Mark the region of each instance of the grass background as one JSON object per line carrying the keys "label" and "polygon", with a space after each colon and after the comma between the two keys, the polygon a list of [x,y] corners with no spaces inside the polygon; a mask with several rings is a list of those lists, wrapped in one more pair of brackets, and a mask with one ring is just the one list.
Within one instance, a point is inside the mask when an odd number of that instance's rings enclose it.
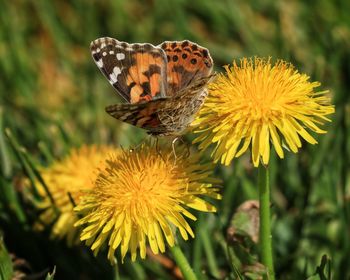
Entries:
{"label": "grass background", "polygon": [[[222,66],[245,56],[270,56],[290,61],[301,71],[322,82],[322,89],[329,89],[336,107],[336,113],[327,127],[328,133],[317,137],[319,144],[315,146],[305,145],[298,155],[288,154],[285,160],[271,159],[271,172],[274,249],[277,279],[305,279],[313,274],[320,263],[322,255],[326,254],[330,260],[333,279],[350,279],[349,185],[350,125],[350,2],[345,0],[293,1],[254,0],[246,1],[176,0],[82,1],[50,1],[0,0],[0,127],[1,184],[0,195],[0,227],[7,250],[31,264],[30,272],[40,277],[57,265],[56,279],[115,279],[115,273],[102,256],[96,259],[85,248],[67,248],[64,242],[48,240],[47,233],[32,232],[31,225],[35,217],[21,191],[20,177],[29,172],[21,162],[5,137],[4,128],[8,128],[34,162],[46,165],[53,159],[62,157],[73,147],[93,143],[111,143],[127,147],[143,140],[146,134],[139,129],[115,121],[104,112],[104,107],[120,101],[94,64],[89,53],[89,43],[98,37],[107,36],[130,42],[149,42],[157,44],[165,40],[192,40],[208,48],[213,56],[217,71],[222,71]],[[223,200],[217,204],[218,215],[199,215],[195,239],[182,245],[196,271],[205,271],[203,278],[234,278],[229,260],[224,253],[226,232],[235,209],[244,201],[257,198],[257,171],[252,168],[248,157],[242,157],[229,168],[217,167],[216,176],[224,179]],[[153,259],[132,264],[128,262],[120,268],[121,279],[170,279],[176,276]],[[207,241],[202,231],[212,237]]]}

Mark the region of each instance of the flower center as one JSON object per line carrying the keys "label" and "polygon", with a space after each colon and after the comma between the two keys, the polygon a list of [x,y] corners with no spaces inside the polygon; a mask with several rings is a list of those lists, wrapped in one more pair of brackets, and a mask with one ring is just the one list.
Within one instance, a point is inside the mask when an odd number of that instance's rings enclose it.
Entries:
{"label": "flower center", "polygon": [[180,190],[177,186],[179,185],[178,178],[173,175],[171,163],[167,163],[162,160],[157,158],[145,168],[141,167],[135,170],[135,166],[132,166],[133,170],[124,174],[125,176],[118,178],[123,182],[117,183],[123,189],[119,190],[123,193],[119,198],[121,204],[124,204],[123,209],[128,208],[134,214],[132,216],[135,223],[141,219],[149,219],[153,217],[155,213],[165,213],[170,205],[174,204]]}

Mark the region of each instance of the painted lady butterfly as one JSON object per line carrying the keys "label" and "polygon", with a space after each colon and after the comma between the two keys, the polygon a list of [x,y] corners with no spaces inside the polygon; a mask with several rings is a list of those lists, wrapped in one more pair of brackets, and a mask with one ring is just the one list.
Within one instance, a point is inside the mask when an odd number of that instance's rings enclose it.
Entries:
{"label": "painted lady butterfly", "polygon": [[90,46],[93,59],[106,78],[117,91],[128,103],[113,105],[106,107],[106,112],[117,119],[147,130],[149,134],[162,136],[169,135],[178,135],[185,130],[193,119],[194,115],[201,107],[207,94],[206,86],[212,76],[213,61],[208,50],[187,40],[183,41],[165,42],[157,46],[149,44],[131,44],[111,38],[105,37],[94,40]]}

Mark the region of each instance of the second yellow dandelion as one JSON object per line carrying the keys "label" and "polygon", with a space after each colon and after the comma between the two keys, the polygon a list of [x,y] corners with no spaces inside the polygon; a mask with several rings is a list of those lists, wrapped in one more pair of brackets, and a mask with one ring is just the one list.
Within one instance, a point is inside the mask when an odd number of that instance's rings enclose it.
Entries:
{"label": "second yellow dandelion", "polygon": [[265,60],[260,58],[250,59],[243,58],[239,65],[234,61],[232,67],[225,66],[226,74],[221,74],[209,87],[209,95],[197,118],[192,124],[195,128],[195,132],[201,134],[193,141],[200,143],[199,147],[206,150],[213,142],[215,146],[212,156],[215,162],[220,160],[222,164],[229,165],[234,157],[239,157],[251,146],[253,165],[257,167],[261,158],[263,164],[268,164],[270,156],[270,140],[280,158],[284,157],[282,146],[283,141],[292,152],[296,153],[301,146],[301,138],[312,144],[318,143],[307,130],[319,133],[326,133],[319,126],[330,120],[325,116],[334,113],[334,106],[331,105],[329,97],[324,94],[328,91],[314,91],[321,84],[317,82],[309,82],[309,76],[300,73],[289,63],[280,60],[273,65],[269,59]]}

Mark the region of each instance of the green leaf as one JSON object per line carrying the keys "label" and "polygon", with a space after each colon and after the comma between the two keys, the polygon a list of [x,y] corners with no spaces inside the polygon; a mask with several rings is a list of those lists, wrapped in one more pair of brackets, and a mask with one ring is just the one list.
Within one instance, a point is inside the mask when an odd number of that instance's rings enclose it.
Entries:
{"label": "green leaf", "polygon": [[315,274],[308,278],[306,279],[309,280],[331,280],[331,260],[326,256],[328,255],[323,255],[321,260],[321,264],[316,268],[316,270]]}
{"label": "green leaf", "polygon": [[10,159],[6,145],[4,137],[3,128],[3,109],[4,108],[0,107],[0,153],[1,171],[2,173],[5,178],[9,178],[10,177],[12,172],[12,168]]}
{"label": "green leaf", "polygon": [[54,280],[54,278],[56,271],[56,266],[55,266],[52,272],[53,273],[48,273],[45,279],[46,280]]}
{"label": "green leaf", "polygon": [[7,251],[7,250],[3,242],[2,237],[0,237],[0,279],[3,280],[9,280],[13,278],[13,268],[11,258]]}

